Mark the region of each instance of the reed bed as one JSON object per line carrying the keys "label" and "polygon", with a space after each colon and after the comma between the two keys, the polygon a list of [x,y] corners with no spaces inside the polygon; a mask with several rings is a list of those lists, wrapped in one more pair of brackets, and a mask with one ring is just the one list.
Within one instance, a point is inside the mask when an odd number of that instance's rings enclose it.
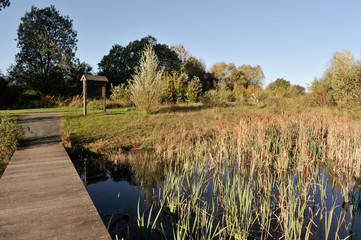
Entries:
{"label": "reed bed", "polygon": [[[347,222],[346,212],[335,217],[335,209],[340,206],[326,204],[331,200],[326,198],[327,176],[336,183],[342,193],[342,205],[348,204],[350,216],[355,198],[355,186],[360,177],[361,155],[361,125],[359,120],[347,117],[339,117],[310,112],[296,113],[260,114],[252,117],[244,116],[240,117],[237,126],[225,123],[212,133],[198,134],[194,137],[181,136],[177,145],[169,144],[169,148],[161,152],[163,158],[168,160],[165,169],[165,179],[159,191],[157,207],[153,207],[149,216],[153,230],[158,223],[159,234],[164,238],[185,239],[309,239],[320,237],[326,238],[332,234],[336,236],[341,228],[347,229],[351,227]],[[330,226],[337,219],[338,227],[332,230]],[[152,216],[157,216],[156,221]]]}

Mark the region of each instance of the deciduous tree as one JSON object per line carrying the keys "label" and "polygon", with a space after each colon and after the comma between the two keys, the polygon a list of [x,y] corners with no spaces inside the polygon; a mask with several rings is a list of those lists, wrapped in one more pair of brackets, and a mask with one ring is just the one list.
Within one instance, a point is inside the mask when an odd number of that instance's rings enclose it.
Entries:
{"label": "deciduous tree", "polygon": [[342,52],[336,52],[331,60],[330,65],[330,81],[332,90],[332,94],[333,98],[338,106],[348,108],[361,107],[361,61],[354,58],[350,50]]}
{"label": "deciduous tree", "polygon": [[273,95],[283,96],[287,96],[288,95],[288,91],[291,85],[290,81],[286,80],[282,78],[278,78],[273,82],[272,82],[267,86],[266,90]]}
{"label": "deciduous tree", "polygon": [[99,70],[99,74],[107,76],[110,82],[115,85],[119,85],[127,82],[135,72],[134,69],[140,67],[140,63],[142,52],[147,45],[150,44],[152,45],[159,62],[158,62],[160,67],[164,67],[164,71],[169,72],[175,71],[179,71],[181,66],[181,61],[178,57],[177,53],[171,50],[167,44],[161,44],[157,43],[157,39],[152,36],[148,36],[136,41],[131,42],[125,47],[117,44],[112,47],[107,56],[106,54],[98,64]]}
{"label": "deciduous tree", "polygon": [[129,88],[131,95],[131,100],[139,109],[144,110],[149,113],[158,109],[161,103],[163,92],[165,86],[164,81],[162,77],[163,69],[160,70],[158,67],[158,60],[154,50],[152,44],[147,45],[142,54],[139,68],[135,68],[135,73],[129,83]]}
{"label": "deciduous tree", "polygon": [[2,9],[6,9],[5,8],[10,6],[10,0],[0,0],[0,12]]}
{"label": "deciduous tree", "polygon": [[261,86],[264,79],[264,74],[262,69],[258,64],[257,66],[243,65],[237,67],[233,62],[228,64],[221,62],[213,65],[210,71],[219,81],[224,80],[227,84],[228,88],[232,90],[236,83],[240,87],[247,88],[251,86]]}
{"label": "deciduous tree", "polygon": [[24,17],[21,18],[21,22],[18,29],[17,47],[21,49],[16,55],[16,64],[10,68],[10,74],[17,83],[23,86],[37,91],[44,94],[63,95],[67,95],[71,81],[78,80],[71,77],[71,73],[77,63],[75,56],[75,52],[77,49],[77,33],[73,29],[72,20],[67,16],[62,16],[53,6],[42,9],[33,6],[30,12],[26,12]]}

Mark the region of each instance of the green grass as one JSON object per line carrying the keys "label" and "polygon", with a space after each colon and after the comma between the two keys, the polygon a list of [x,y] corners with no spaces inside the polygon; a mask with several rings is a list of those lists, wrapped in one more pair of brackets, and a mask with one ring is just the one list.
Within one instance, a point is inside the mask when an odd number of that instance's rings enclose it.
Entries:
{"label": "green grass", "polygon": [[14,115],[26,113],[41,113],[60,112],[65,112],[78,111],[82,111],[82,108],[80,107],[76,107],[65,106],[61,107],[43,108],[29,109],[25,109],[7,110],[0,110],[0,114],[9,114]]}
{"label": "green grass", "polygon": [[208,108],[203,108],[201,104],[193,104],[189,105],[164,106],[158,113],[151,114],[147,114],[134,108],[109,109],[106,113],[98,112],[91,112],[85,116],[80,113],[67,113],[63,115],[63,135],[67,135],[67,140],[74,144],[80,144],[85,147],[90,148],[94,151],[105,152],[115,152],[123,149],[141,149],[148,148],[163,149],[165,144],[178,144],[181,139],[186,138],[195,138],[212,134],[222,128],[229,128],[237,124],[240,115],[254,115],[258,111],[251,107]]}

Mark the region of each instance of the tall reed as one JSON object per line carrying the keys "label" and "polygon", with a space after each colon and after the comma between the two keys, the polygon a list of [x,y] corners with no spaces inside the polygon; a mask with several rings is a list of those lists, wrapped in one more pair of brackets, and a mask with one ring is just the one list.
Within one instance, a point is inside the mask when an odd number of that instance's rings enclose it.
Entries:
{"label": "tall reed", "polygon": [[[214,133],[200,134],[193,138],[181,137],[176,145],[170,144],[171,148],[165,150],[163,156],[172,159],[165,169],[165,178],[160,198],[165,203],[161,210],[168,216],[170,228],[165,234],[175,239],[237,239],[258,238],[265,239],[281,237],[285,239],[307,239],[314,233],[313,228],[320,225],[325,225],[325,234],[329,235],[334,208],[326,209],[326,185],[323,172],[319,170],[323,165],[336,179],[345,176],[347,181],[360,178],[361,156],[361,124],[355,119],[336,117],[321,113],[306,112],[297,114],[293,113],[261,114],[254,117],[240,116],[238,126],[225,124],[215,129]],[[353,190],[352,185],[346,185],[343,189],[344,202],[348,202],[350,194]]]}

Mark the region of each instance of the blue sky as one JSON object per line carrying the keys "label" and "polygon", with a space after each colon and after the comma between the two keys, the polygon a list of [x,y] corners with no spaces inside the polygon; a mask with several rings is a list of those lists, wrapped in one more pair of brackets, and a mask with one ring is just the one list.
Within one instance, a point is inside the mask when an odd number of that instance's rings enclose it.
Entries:
{"label": "blue sky", "polygon": [[183,44],[192,55],[203,60],[208,69],[217,62],[233,62],[237,65],[247,64],[252,65],[261,65],[266,77],[265,85],[281,76],[295,84],[305,85],[311,83],[314,78],[322,75],[329,60],[334,52],[349,49],[359,59],[361,47],[361,1],[320,1],[285,1],[277,0],[221,1],[185,0],[181,1],[163,0],[111,0],[103,1],[81,0],[11,0],[11,6],[0,11],[0,69],[4,74],[10,65],[15,62],[14,57],[18,50],[16,46],[17,29],[21,18],[34,5],[40,8],[54,5],[61,15],[68,15],[73,21],[73,28],[78,32],[78,47],[77,56],[97,70],[97,64],[114,44],[126,45],[130,42],[148,35],[156,37],[159,43],[171,44]]}

